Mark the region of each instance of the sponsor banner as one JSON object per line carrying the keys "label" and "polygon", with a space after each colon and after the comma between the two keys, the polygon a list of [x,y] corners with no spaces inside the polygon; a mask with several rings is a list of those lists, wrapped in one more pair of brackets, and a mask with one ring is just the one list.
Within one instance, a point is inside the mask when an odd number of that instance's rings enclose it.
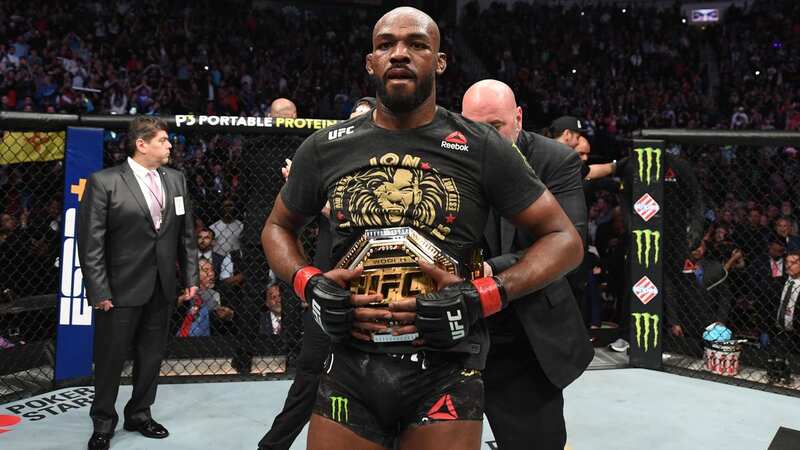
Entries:
{"label": "sponsor banner", "polygon": [[85,296],[81,267],[77,251],[77,212],[89,175],[102,168],[103,129],[69,128],[67,132],[67,142],[63,200],[62,233],[62,249],[60,259],[61,272],[59,290],[57,339],[56,348],[55,381],[59,381],[72,378],[90,376],[92,369],[92,345],[93,333],[92,310]]}
{"label": "sponsor banner", "polygon": [[224,116],[206,115],[175,115],[174,119],[177,128],[206,127],[231,127],[254,128],[275,128],[309,130],[317,130],[326,128],[339,122],[338,120],[303,118],[283,118],[261,117]]}
{"label": "sponsor banner", "polygon": [[60,160],[64,158],[64,146],[65,132],[25,132],[5,131],[0,144],[0,164],[4,165],[27,162]]}
{"label": "sponsor banner", "polygon": [[[94,397],[94,387],[77,387],[75,388],[68,388],[0,406],[0,441],[1,443],[5,433],[9,433],[18,429],[26,423],[45,423],[52,418],[72,411],[88,410]],[[85,415],[85,411],[80,414]]]}
{"label": "sponsor banner", "polygon": [[664,206],[664,182],[676,177],[666,166],[665,142],[655,140],[636,140],[631,158],[634,166],[631,194],[632,200],[630,222],[630,243],[629,252],[631,288],[630,309],[631,314],[630,357],[630,366],[654,369],[660,369],[662,365],[660,338],[664,324],[662,319],[664,296],[671,292],[664,289],[663,282],[664,254],[661,250],[667,241],[663,229],[663,220],[671,219],[663,216]]}

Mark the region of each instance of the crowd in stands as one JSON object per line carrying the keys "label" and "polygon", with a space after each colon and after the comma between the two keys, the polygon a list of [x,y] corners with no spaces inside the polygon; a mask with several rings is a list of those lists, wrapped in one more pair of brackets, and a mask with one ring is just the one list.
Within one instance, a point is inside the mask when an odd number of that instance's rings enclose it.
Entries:
{"label": "crowd in stands", "polygon": [[[270,101],[283,96],[296,102],[299,117],[347,118],[355,100],[375,92],[364,68],[364,54],[370,50],[371,23],[384,11],[368,6],[349,6],[346,14],[336,5],[296,6],[290,2],[261,9],[232,8],[225,2],[195,3],[175,0],[121,0],[117,2],[6,0],[0,6],[0,110],[15,111],[167,115],[181,113],[268,116]],[[459,27],[440,19],[443,51],[448,52],[448,69],[437,87],[439,104],[459,112],[461,95],[473,80],[455,48],[459,31],[484,64],[489,76],[509,83],[525,112],[526,128],[537,130],[559,115],[572,114],[587,120],[595,143],[602,137],[629,136],[634,129],[663,127],[800,131],[800,3],[790,0],[755,2],[746,9],[729,7],[720,25],[701,28],[684,23],[679,8],[655,9],[641,4],[626,8],[602,4],[577,7],[540,4],[492,5],[480,11],[476,2],[465,7]],[[709,255],[726,263],[737,250],[742,261],[730,266],[737,310],[754,310],[771,272],[761,273],[770,257],[799,248],[800,150],[790,147],[707,146],[671,147],[670,152],[690,160],[703,189],[707,221],[706,240]],[[198,231],[213,231],[221,258],[236,253],[241,230],[240,163],[245,137],[230,135],[174,135],[173,164],[187,171],[198,211]],[[28,173],[57,173],[61,166],[50,162],[39,168],[1,166],[0,255],[30,247],[26,259],[46,254],[53,278],[14,289],[53,289],[56,279],[58,210],[59,181],[44,185]],[[624,262],[626,231],[615,192],[600,190],[589,195],[590,243],[601,257],[597,267],[614,274]],[[106,165],[124,160],[126,154],[119,136],[107,137]],[[610,299],[620,279],[610,275],[594,294]],[[610,159],[622,156],[617,150],[595,145],[593,151]],[[211,270],[219,277],[221,266],[211,260]],[[37,223],[38,233],[20,234]],[[218,319],[230,319],[229,311],[221,310]],[[214,296],[209,294],[203,304],[214,305]],[[740,318],[742,329],[756,326]]]}

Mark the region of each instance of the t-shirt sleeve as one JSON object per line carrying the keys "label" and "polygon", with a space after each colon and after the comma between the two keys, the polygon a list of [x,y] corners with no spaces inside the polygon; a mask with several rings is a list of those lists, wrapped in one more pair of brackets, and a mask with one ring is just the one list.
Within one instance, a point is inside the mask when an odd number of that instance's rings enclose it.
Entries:
{"label": "t-shirt sleeve", "polygon": [[288,209],[293,212],[307,216],[317,215],[323,206],[325,202],[320,171],[316,153],[316,147],[314,143],[315,135],[312,135],[303,142],[297,150],[292,161],[290,174],[280,193],[281,197]]}
{"label": "t-shirt sleeve", "polygon": [[483,177],[482,181],[483,189],[486,194],[491,205],[505,217],[517,214],[537,200],[546,189],[518,148],[504,139],[493,130],[488,133],[484,150]]}

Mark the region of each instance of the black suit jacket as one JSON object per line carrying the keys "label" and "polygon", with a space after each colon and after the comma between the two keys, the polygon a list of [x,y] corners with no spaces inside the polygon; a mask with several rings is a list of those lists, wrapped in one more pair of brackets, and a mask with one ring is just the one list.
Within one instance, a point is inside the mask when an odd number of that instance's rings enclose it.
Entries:
{"label": "black suit jacket", "polygon": [[[564,388],[578,377],[592,360],[594,352],[575,300],[567,280],[563,276],[546,287],[525,297],[511,302],[509,308],[518,316],[536,356],[549,380],[557,387]],[[581,178],[581,162],[576,152],[564,145],[538,134],[522,131],[516,143],[537,174],[553,195],[570,218],[584,241],[587,227],[587,212]],[[489,220],[485,234],[491,258],[488,262],[495,273],[502,272],[520,259],[522,252],[533,244],[535,240],[527,230],[517,229],[505,219]]]}
{"label": "black suit jacket", "polygon": [[[93,305],[110,298],[115,306],[137,306],[145,304],[152,296],[157,274],[165,298],[174,299],[177,291],[177,277],[176,262],[180,269],[180,276],[185,286],[198,286],[196,241],[193,230],[192,208],[184,176],[181,172],[165,167],[159,168],[165,202],[161,228],[156,231],[145,199],[130,165],[126,161],[119,165],[96,172],[90,176],[80,205],[78,219],[78,249],[88,301]],[[176,215],[175,197],[183,197],[184,214]]]}

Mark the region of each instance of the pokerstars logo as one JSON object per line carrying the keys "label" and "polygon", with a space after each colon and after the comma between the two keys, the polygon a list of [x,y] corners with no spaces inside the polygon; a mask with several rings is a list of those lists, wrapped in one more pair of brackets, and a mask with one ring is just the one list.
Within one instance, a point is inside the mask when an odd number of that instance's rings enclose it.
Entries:
{"label": "pokerstars logo", "polygon": [[94,397],[94,389],[90,387],[80,387],[82,388],[67,389],[53,393],[46,394],[8,405],[4,405],[4,410],[14,415],[0,414],[0,433],[11,431],[6,428],[16,425],[23,418],[30,422],[35,422],[65,413],[72,409],[80,409],[89,407]]}
{"label": "pokerstars logo", "polygon": [[646,305],[658,295],[659,291],[657,287],[647,276],[643,276],[632,288],[632,290],[635,295],[642,303],[642,304]]}
{"label": "pokerstars logo", "polygon": [[646,193],[635,202],[634,207],[634,211],[646,222],[655,216],[660,210],[660,206],[653,197]]}
{"label": "pokerstars logo", "polygon": [[455,131],[451,133],[441,141],[441,147],[445,149],[461,151],[468,152],[469,148],[467,144],[468,141],[462,133],[458,131]]}

